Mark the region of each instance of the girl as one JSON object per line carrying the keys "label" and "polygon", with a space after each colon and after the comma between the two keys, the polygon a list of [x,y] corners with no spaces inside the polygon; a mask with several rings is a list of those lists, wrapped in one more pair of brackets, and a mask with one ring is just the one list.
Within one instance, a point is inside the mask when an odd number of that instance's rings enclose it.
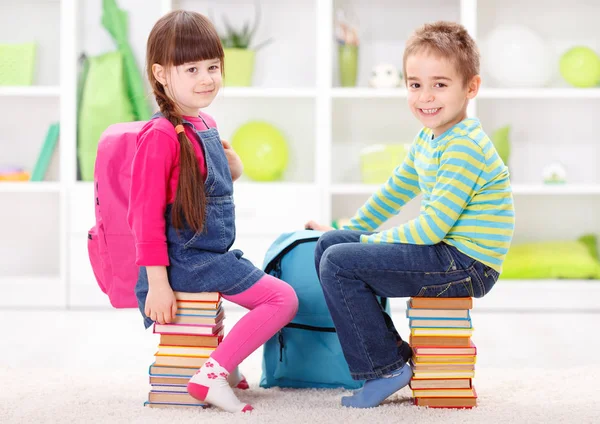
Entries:
{"label": "girl", "polygon": [[188,392],[195,398],[231,412],[250,411],[252,407],[239,401],[228,383],[229,374],[248,356],[291,320],[297,311],[298,301],[294,290],[286,283],[262,272],[245,259],[240,250],[229,250],[235,238],[233,183],[242,173],[242,162],[228,143],[220,140],[214,121],[199,110],[210,105],[222,85],[224,53],[218,34],[208,19],[197,13],[179,10],[165,15],[154,25],[147,43],[147,74],[161,113],[144,126],[138,137],[133,163],[128,220],[136,241],[136,262],[140,267],[136,293],[146,328],[154,322],[170,323],[177,309],[174,291],[191,292],[220,292],[224,298],[251,310],[231,330],[211,356],[188,383]]}

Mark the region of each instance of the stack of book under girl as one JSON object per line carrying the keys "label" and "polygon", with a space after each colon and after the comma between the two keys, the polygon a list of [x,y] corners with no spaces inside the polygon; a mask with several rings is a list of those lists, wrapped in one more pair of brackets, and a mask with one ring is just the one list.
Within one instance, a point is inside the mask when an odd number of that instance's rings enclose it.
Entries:
{"label": "stack of book under girl", "polygon": [[154,324],[153,332],[160,335],[160,340],[154,361],[149,368],[149,380],[151,387],[145,406],[156,408],[186,408],[205,407],[206,405],[187,394],[187,384],[189,380],[204,363],[223,339],[225,315],[220,294],[211,292],[203,293],[195,293],[175,292],[178,308],[174,321],[168,324]]}

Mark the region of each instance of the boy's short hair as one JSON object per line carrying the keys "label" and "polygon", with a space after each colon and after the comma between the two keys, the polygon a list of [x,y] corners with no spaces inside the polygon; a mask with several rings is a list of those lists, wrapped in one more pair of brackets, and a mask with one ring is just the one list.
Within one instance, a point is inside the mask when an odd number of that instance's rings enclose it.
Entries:
{"label": "boy's short hair", "polygon": [[445,21],[439,21],[437,22],[425,24],[417,29],[408,40],[404,51],[403,62],[403,73],[406,80],[406,63],[409,56],[423,51],[432,53],[447,59],[454,63],[458,72],[463,78],[463,83],[466,85],[474,76],[479,74],[480,62],[479,50],[475,42],[464,27],[458,23]]}

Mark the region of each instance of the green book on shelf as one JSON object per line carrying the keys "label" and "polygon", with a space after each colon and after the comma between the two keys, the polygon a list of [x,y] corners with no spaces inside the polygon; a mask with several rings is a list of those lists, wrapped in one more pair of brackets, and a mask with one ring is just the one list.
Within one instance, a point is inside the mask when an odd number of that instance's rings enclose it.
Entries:
{"label": "green book on shelf", "polygon": [[58,140],[59,136],[59,123],[57,122],[50,125],[35,165],[31,175],[30,181],[43,181]]}

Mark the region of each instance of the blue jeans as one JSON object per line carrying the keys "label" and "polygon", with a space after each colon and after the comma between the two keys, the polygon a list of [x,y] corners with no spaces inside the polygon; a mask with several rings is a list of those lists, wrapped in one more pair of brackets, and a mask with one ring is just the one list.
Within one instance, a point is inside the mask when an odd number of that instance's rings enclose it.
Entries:
{"label": "blue jeans", "polygon": [[400,343],[398,334],[392,322],[378,302],[376,296],[392,298],[424,296],[429,297],[481,297],[489,292],[497,280],[499,275],[497,271],[462,253],[452,246],[442,242],[435,245],[391,244],[365,244],[359,242],[360,235],[369,233],[356,231],[334,230],[323,234],[316,245],[315,263],[325,298],[337,331],[352,377],[357,380],[378,378],[403,366],[407,362],[406,342]]}

